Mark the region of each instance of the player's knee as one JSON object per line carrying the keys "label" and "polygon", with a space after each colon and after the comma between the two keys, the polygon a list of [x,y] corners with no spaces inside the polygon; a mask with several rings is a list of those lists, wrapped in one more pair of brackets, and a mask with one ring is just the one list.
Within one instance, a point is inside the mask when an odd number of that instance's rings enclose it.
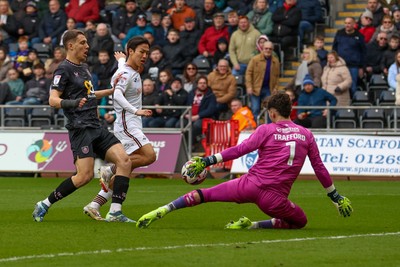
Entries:
{"label": "player's knee", "polygon": [[131,162],[129,157],[127,156],[125,157],[121,157],[116,163],[117,169],[124,170],[124,172],[129,172],[130,174],[131,166]]}
{"label": "player's knee", "polygon": [[305,227],[307,223],[307,218],[304,214],[304,216],[300,217],[296,220],[297,221],[293,223],[294,227],[292,228],[296,229],[300,229]]}
{"label": "player's knee", "polygon": [[74,177],[73,182],[74,180],[74,185],[78,188],[84,185],[85,185],[91,181],[94,176],[94,172],[89,170],[88,170],[76,174]]}
{"label": "player's knee", "polygon": [[204,201],[203,195],[201,191],[202,190],[194,190],[184,195],[184,199],[188,207],[194,206],[200,204]]}
{"label": "player's knee", "polygon": [[150,152],[147,158],[147,162],[148,161],[146,165],[149,165],[155,162],[156,160],[156,154],[153,150],[151,153]]}

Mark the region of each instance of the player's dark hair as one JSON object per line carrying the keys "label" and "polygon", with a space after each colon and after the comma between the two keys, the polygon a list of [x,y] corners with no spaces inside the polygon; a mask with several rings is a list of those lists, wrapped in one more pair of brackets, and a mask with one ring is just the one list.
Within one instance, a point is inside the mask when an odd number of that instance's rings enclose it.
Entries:
{"label": "player's dark hair", "polygon": [[128,49],[132,49],[134,52],[138,46],[142,44],[147,44],[150,48],[150,44],[147,39],[142,36],[136,36],[130,39],[129,40],[126,45],[126,53],[129,57]]}
{"label": "player's dark hair", "polygon": [[276,109],[279,114],[283,117],[287,118],[290,116],[292,108],[290,97],[286,93],[282,92],[277,92],[267,98],[267,104],[266,106],[269,111],[272,108]]}
{"label": "player's dark hair", "polygon": [[65,48],[65,50],[68,50],[68,43],[71,42],[75,41],[78,36],[81,35],[85,36],[84,32],[76,29],[72,29],[74,30],[68,30],[64,33],[63,40],[63,44]]}

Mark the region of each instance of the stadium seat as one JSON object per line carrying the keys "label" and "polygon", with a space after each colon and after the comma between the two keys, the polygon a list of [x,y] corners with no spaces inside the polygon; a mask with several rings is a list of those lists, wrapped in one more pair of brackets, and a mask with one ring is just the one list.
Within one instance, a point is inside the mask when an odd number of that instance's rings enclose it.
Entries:
{"label": "stadium seat", "polygon": [[235,79],[238,87],[239,86],[243,87],[245,86],[244,75],[235,75]]}
{"label": "stadium seat", "polygon": [[[370,102],[369,93],[366,91],[356,91],[353,96],[351,102],[351,106],[372,106],[372,103]],[[363,114],[364,110],[365,109],[356,109],[357,118],[358,117],[359,117]]]}
{"label": "stadium seat", "polygon": [[123,52],[124,50],[121,43],[114,43],[114,52],[120,51],[118,52]]}
{"label": "stadium seat", "polygon": [[54,117],[52,108],[48,107],[34,107],[36,108],[32,108],[31,112],[28,115],[28,122],[30,127],[35,127],[50,126],[52,123],[53,115]]}
{"label": "stadium seat", "polygon": [[395,96],[395,92],[393,91],[386,90],[381,92],[377,101],[377,104],[381,106],[394,106],[395,104],[396,97]]}
{"label": "stadium seat", "polygon": [[364,110],[363,114],[360,118],[360,124],[361,128],[375,128],[382,129],[384,128],[385,118],[385,114],[383,109],[375,108],[370,108],[365,110]]}
{"label": "stadium seat", "polygon": [[8,107],[10,108],[5,108],[4,115],[4,125],[8,127],[24,127],[25,125],[25,120],[26,116],[25,113],[25,109],[20,107]]}
{"label": "stadium seat", "polygon": [[[238,141],[239,135],[239,124],[238,120],[228,120],[224,121],[214,120],[206,118],[202,120],[202,131],[203,137],[201,143],[205,151],[205,156],[209,156],[220,152],[225,149],[236,145]],[[218,163],[208,167],[208,169],[221,169],[230,170],[232,166],[232,160],[224,162]]]}
{"label": "stadium seat", "polygon": [[[393,129],[395,128],[399,128],[400,126],[400,108],[398,108],[390,110],[389,114],[387,120],[388,118],[388,126]],[[395,126],[395,121],[397,125]],[[395,113],[396,110],[396,115]],[[395,118],[396,116],[396,120]]]}
{"label": "stadium seat", "polygon": [[356,128],[357,124],[357,120],[356,113],[353,109],[340,109],[338,110],[337,110],[333,119],[333,127],[338,129],[341,128]]}
{"label": "stadium seat", "polygon": [[64,114],[63,109],[59,109],[54,112],[54,121],[55,125],[64,128],[67,123],[67,119],[65,115]]}
{"label": "stadium seat", "polygon": [[8,45],[10,53],[12,51],[17,52],[18,50],[18,43],[12,43],[8,44]]}
{"label": "stadium seat", "polygon": [[206,74],[207,75],[211,70],[211,65],[208,59],[204,58],[196,58],[191,62],[193,63],[197,66],[198,70],[198,72],[202,74]]}
{"label": "stadium seat", "polygon": [[370,96],[371,103],[377,103],[378,101],[378,99],[382,91],[387,91],[389,88],[388,84],[385,78],[382,74],[373,74],[367,84],[367,91],[369,92]]}
{"label": "stadium seat", "polygon": [[356,91],[353,96],[351,101],[351,105],[358,106],[371,106],[372,104],[370,101],[369,97],[368,92],[364,91]]}
{"label": "stadium seat", "polygon": [[41,43],[36,43],[31,46],[37,51],[37,53],[39,58],[45,60],[51,57],[52,55],[52,50],[50,45],[49,44]]}

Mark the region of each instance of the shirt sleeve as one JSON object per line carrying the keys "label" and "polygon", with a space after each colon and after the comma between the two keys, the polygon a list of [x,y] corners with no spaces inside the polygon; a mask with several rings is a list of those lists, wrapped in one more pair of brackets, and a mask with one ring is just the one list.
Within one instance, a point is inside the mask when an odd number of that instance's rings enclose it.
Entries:
{"label": "shirt sleeve", "polygon": [[125,110],[133,114],[137,114],[136,113],[138,109],[132,106],[127,100],[124,96],[121,90],[119,89],[115,89],[114,94],[114,101],[115,101]]}
{"label": "shirt sleeve", "polygon": [[67,74],[63,68],[60,68],[55,71],[52,82],[51,83],[50,89],[55,90],[62,92],[63,92],[69,79]]}
{"label": "shirt sleeve", "polygon": [[250,135],[249,138],[245,139],[242,143],[236,146],[228,148],[221,152],[222,157],[224,162],[238,158],[251,152],[257,150],[265,141],[267,135],[268,137],[268,128],[266,124],[265,126],[261,126],[256,129],[255,132]]}
{"label": "shirt sleeve", "polygon": [[311,164],[318,179],[324,188],[326,188],[330,187],[333,183],[329,173],[322,161],[320,155],[318,147],[313,135],[311,133],[309,137],[307,137],[311,140],[310,142],[310,146],[308,152],[308,156]]}

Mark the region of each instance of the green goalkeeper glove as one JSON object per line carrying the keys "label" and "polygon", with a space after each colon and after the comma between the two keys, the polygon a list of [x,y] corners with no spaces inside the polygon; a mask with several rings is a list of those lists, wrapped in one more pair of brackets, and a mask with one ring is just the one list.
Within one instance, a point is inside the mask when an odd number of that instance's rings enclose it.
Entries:
{"label": "green goalkeeper glove", "polygon": [[338,210],[340,215],[344,217],[346,217],[350,216],[353,211],[353,209],[351,205],[351,201],[346,197],[342,196],[334,189],[333,191],[327,194],[331,199],[334,204]]}
{"label": "green goalkeeper glove", "polygon": [[217,158],[213,155],[212,155],[208,157],[195,157],[191,158],[192,163],[188,166],[188,168],[193,176],[194,177],[198,175],[207,167],[216,163],[217,163]]}

